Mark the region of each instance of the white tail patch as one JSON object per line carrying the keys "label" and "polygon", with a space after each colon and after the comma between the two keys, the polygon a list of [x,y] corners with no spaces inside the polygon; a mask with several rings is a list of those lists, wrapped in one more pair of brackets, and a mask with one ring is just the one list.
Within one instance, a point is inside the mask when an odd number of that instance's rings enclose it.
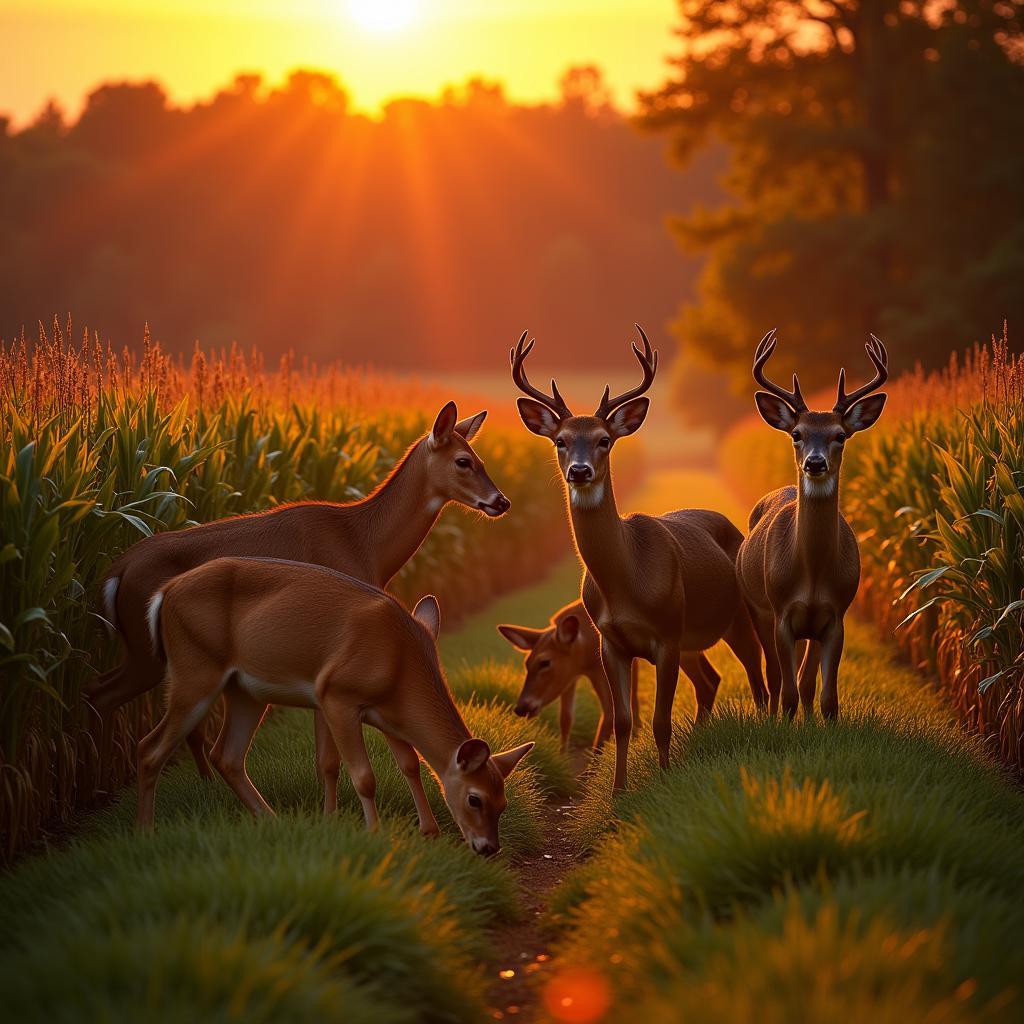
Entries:
{"label": "white tail patch", "polygon": [[160,612],[164,596],[163,591],[158,591],[149,602],[147,613],[147,620],[154,653],[159,656],[161,652],[160,627]]}
{"label": "white tail patch", "polygon": [[111,577],[104,582],[102,591],[104,607],[107,619],[116,630],[118,628],[116,608],[116,597],[119,587],[120,581],[120,577]]}

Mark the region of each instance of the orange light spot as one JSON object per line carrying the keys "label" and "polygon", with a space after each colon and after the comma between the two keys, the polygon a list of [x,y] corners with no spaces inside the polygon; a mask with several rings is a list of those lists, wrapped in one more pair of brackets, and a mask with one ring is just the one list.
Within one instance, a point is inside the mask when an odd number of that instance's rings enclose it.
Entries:
{"label": "orange light spot", "polygon": [[504,979],[512,979],[515,975],[515,971],[512,969],[508,969],[499,971],[499,976]]}
{"label": "orange light spot", "polygon": [[545,1007],[554,1020],[568,1024],[595,1024],[603,1018],[609,1007],[611,999],[609,987],[604,977],[594,971],[582,967],[563,971],[551,979],[544,992]]}

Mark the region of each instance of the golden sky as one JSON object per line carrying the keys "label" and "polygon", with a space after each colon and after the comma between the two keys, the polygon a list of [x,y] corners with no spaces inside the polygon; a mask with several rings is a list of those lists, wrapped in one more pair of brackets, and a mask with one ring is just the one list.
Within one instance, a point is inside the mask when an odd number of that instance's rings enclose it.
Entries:
{"label": "golden sky", "polygon": [[664,56],[673,50],[674,0],[288,0],[0,0],[0,37],[4,42],[0,73],[0,109],[23,123],[52,95],[72,114],[87,91],[104,80],[155,78],[163,82],[177,101],[205,97],[239,71],[261,71],[274,82],[297,65],[335,71],[349,90],[356,108],[372,112],[394,95],[436,96],[444,85],[478,74],[503,80],[512,99],[530,101],[553,97],[559,75],[569,64],[596,63],[604,67],[619,103],[628,107],[637,88],[653,88],[665,78]]}

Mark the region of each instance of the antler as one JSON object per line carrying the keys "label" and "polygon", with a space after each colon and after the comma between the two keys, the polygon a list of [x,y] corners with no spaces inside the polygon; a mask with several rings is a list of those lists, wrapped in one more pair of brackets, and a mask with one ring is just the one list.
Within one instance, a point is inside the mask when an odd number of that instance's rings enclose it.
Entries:
{"label": "antler", "polygon": [[888,378],[888,357],[883,342],[871,333],[869,342],[865,344],[865,349],[876,371],[874,379],[848,396],[845,392],[845,369],[841,369],[839,376],[837,399],[833,412],[842,413],[848,410],[851,406],[862,398],[876,390],[884,384]]}
{"label": "antler", "polygon": [[631,347],[643,370],[643,378],[640,385],[617,396],[613,400],[610,396],[610,386],[606,386],[604,395],[599,406],[594,415],[603,418],[607,418],[615,408],[645,393],[650,387],[653,382],[658,366],[658,352],[653,350],[645,333],[639,324],[634,324],[643,341],[644,349],[643,354],[634,341]]}
{"label": "antler", "polygon": [[793,390],[790,392],[770,381],[763,372],[763,368],[774,352],[777,346],[776,330],[774,328],[763,337],[756,350],[753,368],[753,375],[756,382],[767,391],[786,402],[795,413],[801,413],[807,410],[807,406],[801,392],[797,374],[793,374]]}
{"label": "antler", "polygon": [[526,343],[528,331],[524,331],[515,347],[509,351],[513,381],[521,391],[542,404],[562,419],[568,419],[573,415],[559,393],[554,379],[551,380],[552,395],[548,396],[533,386],[527,378],[524,367],[525,360],[534,346],[535,338]]}

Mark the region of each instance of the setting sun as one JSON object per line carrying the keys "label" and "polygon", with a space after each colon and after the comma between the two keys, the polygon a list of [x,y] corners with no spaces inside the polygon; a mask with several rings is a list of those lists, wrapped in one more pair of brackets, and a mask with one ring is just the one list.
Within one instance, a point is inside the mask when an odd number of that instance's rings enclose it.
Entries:
{"label": "setting sun", "polygon": [[349,0],[348,7],[350,15],[355,22],[364,28],[377,32],[390,32],[407,27],[415,17],[417,5],[415,0]]}

